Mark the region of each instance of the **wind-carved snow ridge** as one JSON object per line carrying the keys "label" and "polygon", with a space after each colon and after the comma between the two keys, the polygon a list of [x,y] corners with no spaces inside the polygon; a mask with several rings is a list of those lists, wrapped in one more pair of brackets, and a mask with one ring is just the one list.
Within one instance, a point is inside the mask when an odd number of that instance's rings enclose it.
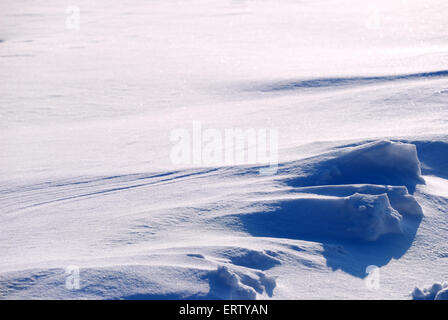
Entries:
{"label": "wind-carved snow ridge", "polygon": [[272,204],[275,210],[240,216],[248,231],[254,235],[309,240],[340,239],[358,239],[370,241],[376,240],[382,235],[392,233],[402,233],[402,215],[392,207],[386,194],[380,194],[376,195],[356,193],[347,197],[317,197],[313,195],[308,195],[274,201]]}
{"label": "wind-carved snow ridge", "polygon": [[448,283],[444,283],[442,284],[438,283],[434,283],[430,288],[419,289],[421,288],[416,287],[414,290],[411,295],[414,300],[448,300]]}
{"label": "wind-carved snow ridge", "polygon": [[330,239],[356,239],[368,241],[374,241],[383,235],[403,233],[404,217],[420,218],[423,214],[421,207],[408,190],[414,191],[416,184],[424,183],[415,145],[385,140],[373,142],[336,152],[335,154],[316,157],[309,159],[304,163],[289,163],[280,168],[290,176],[284,181],[292,187],[286,197],[265,201],[274,209],[253,215],[247,215],[241,218],[250,232],[257,235],[313,240]]}
{"label": "wind-carved snow ridge", "polygon": [[357,185],[330,185],[298,188],[294,190],[301,193],[311,193],[321,195],[344,197],[357,193],[362,194],[377,195],[386,194],[392,208],[399,212],[402,215],[415,216],[419,217],[423,215],[423,212],[421,207],[412,195],[409,194],[407,188],[403,186],[377,185],[365,184],[361,184]]}

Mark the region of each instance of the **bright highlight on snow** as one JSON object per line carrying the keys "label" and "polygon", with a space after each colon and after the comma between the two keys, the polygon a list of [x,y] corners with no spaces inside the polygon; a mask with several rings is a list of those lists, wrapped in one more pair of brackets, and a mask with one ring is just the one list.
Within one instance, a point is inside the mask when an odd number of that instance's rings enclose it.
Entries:
{"label": "bright highlight on snow", "polygon": [[[448,83],[447,58],[448,2],[444,0],[381,0],[371,4],[353,0],[324,1],[258,0],[127,1],[122,3],[105,1],[5,1],[0,14],[0,299],[398,299],[435,300],[448,298]],[[219,310],[231,314],[268,314],[263,305],[246,304]],[[219,311],[185,303],[178,314],[210,317]]]}

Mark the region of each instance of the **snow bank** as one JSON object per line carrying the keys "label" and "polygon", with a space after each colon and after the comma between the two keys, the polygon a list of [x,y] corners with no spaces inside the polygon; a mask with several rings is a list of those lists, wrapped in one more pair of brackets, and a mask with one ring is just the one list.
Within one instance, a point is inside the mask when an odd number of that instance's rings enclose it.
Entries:
{"label": "snow bank", "polygon": [[441,284],[439,283],[435,283],[429,288],[419,289],[417,286],[412,293],[412,298],[415,300],[448,300],[448,283]]}
{"label": "snow bank", "polygon": [[409,190],[414,190],[416,184],[424,183],[421,173],[421,169],[415,145],[411,144],[383,140],[365,144],[339,152],[329,159],[311,159],[310,167],[312,168],[312,173],[308,176],[298,178],[291,182],[297,186],[335,185],[348,184],[370,184],[385,185],[406,186]]}
{"label": "snow bank", "polygon": [[[294,179],[286,178],[286,184],[295,187],[289,190],[296,198],[277,203],[281,216],[266,222],[271,226],[277,225],[277,235],[295,236],[292,228],[297,229],[297,235],[320,240],[321,237],[359,239],[373,242],[385,234],[403,233],[403,216],[419,217],[423,215],[422,208],[408,190],[414,191],[416,183],[424,183],[415,145],[406,143],[382,140],[353,147],[347,147],[332,154],[310,158],[303,163],[291,163],[286,171],[290,174],[294,174]],[[288,231],[278,231],[283,227]]]}

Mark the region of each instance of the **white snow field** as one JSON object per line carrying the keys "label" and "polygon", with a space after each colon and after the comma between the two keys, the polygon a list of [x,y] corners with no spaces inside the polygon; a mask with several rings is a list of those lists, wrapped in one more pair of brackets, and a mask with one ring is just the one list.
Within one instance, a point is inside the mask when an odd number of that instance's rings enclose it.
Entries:
{"label": "white snow field", "polygon": [[[448,262],[448,4],[447,0],[313,0],[212,0],[46,1],[2,0],[0,8],[0,299],[437,299],[447,298]],[[228,128],[272,128],[278,131],[278,171],[263,175],[261,164],[177,164],[172,158],[172,130],[185,129],[191,131],[195,124],[221,132]]]}

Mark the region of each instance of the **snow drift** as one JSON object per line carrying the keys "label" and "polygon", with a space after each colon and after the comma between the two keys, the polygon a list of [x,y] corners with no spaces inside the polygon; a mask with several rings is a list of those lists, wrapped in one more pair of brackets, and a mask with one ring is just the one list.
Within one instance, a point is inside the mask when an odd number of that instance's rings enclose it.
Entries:
{"label": "snow drift", "polygon": [[412,293],[412,298],[415,300],[448,300],[448,283],[444,283],[442,284],[438,283],[434,283],[431,287],[422,289],[416,287]]}
{"label": "snow drift", "polygon": [[385,140],[367,143],[337,151],[332,154],[310,158],[304,162],[294,162],[283,166],[280,172],[288,174],[283,181],[291,187],[283,195],[276,197],[271,195],[272,199],[264,202],[273,209],[253,215],[244,216],[241,218],[252,233],[259,235],[274,235],[278,237],[319,240],[326,239],[347,239],[373,241],[386,234],[399,234],[403,232],[403,217],[420,218],[423,214],[422,208],[408,190],[413,190],[417,183],[424,183],[415,145]]}
{"label": "snow drift", "polygon": [[386,194],[380,194],[376,195],[356,193],[347,197],[318,197],[311,195],[304,195],[294,198],[284,199],[270,203],[273,207],[272,211],[267,210],[256,214],[241,215],[240,218],[244,223],[249,231],[255,235],[273,236],[283,238],[319,240],[326,239],[353,239],[373,241],[385,234],[402,233],[402,215],[392,207]]}

